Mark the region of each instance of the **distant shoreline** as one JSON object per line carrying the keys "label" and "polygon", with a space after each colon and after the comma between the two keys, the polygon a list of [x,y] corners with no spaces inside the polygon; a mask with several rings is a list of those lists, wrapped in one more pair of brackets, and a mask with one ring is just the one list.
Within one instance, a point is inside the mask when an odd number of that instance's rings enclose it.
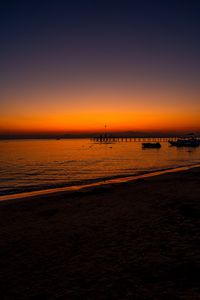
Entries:
{"label": "distant shoreline", "polygon": [[[98,131],[100,132],[82,133],[71,133],[67,134],[57,133],[53,134],[49,133],[39,134],[0,134],[0,141],[7,140],[29,140],[40,139],[38,140],[45,139],[53,139],[51,140],[60,139],[90,139],[96,136],[104,135],[106,133],[104,132]],[[120,132],[108,132],[107,134],[111,136],[127,138],[163,138],[178,137],[186,135],[188,135],[188,131],[180,132],[144,132],[136,132],[132,131],[122,132],[118,131]],[[200,137],[200,132],[198,131],[193,131],[195,135],[195,136]]]}

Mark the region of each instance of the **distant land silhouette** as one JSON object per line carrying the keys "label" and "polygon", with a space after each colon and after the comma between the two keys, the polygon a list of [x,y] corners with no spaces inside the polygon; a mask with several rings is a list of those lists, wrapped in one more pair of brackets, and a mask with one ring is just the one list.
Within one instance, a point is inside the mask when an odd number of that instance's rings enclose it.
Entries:
{"label": "distant land silhouette", "polygon": [[[95,136],[103,135],[105,133],[101,131],[97,132],[75,133],[10,133],[0,134],[0,138],[1,140],[8,139],[53,139],[60,138],[58,139],[87,138],[91,138]],[[151,132],[139,131],[109,132],[108,130],[107,135],[115,137],[162,137],[179,136],[187,134],[191,133],[188,131],[177,131],[165,132],[153,131]],[[193,132],[196,136],[200,136],[200,131],[195,131]]]}

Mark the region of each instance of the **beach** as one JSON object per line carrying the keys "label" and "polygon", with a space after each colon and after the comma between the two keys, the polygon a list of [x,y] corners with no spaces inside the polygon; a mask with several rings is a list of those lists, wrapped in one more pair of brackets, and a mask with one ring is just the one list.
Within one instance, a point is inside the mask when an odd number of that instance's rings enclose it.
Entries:
{"label": "beach", "polygon": [[115,184],[103,185],[69,193],[60,193],[37,196],[30,198],[13,201],[0,201],[0,275],[1,299],[104,299],[200,299],[199,277],[200,269],[200,227],[200,205],[199,201],[200,189],[200,168],[194,168],[180,172],[172,173]]}

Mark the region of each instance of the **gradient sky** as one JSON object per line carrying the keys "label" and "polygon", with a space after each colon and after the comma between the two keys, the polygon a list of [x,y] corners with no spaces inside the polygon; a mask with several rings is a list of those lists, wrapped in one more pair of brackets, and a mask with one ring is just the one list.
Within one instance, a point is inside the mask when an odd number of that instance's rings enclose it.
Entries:
{"label": "gradient sky", "polygon": [[200,131],[200,61],[199,57],[200,49],[200,1],[181,1],[122,1],[118,2],[106,1],[40,1],[9,1],[0,5],[0,134],[35,133],[47,132],[51,133],[60,132],[64,133],[102,131],[106,122],[109,131],[125,131],[129,130],[154,131]]}

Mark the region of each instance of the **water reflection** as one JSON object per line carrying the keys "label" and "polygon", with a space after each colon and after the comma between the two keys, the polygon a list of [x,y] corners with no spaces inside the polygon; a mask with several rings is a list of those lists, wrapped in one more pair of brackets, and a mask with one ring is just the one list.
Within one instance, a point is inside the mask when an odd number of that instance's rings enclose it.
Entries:
{"label": "water reflection", "polygon": [[108,143],[93,143],[89,140],[79,139],[71,140],[32,140],[0,141],[0,193],[3,194],[10,192],[14,192],[53,187],[99,178],[137,174],[143,171],[149,171],[197,163],[200,161],[200,147],[192,149],[171,147],[163,141],[161,149],[147,149],[143,151],[140,142],[130,142]]}

